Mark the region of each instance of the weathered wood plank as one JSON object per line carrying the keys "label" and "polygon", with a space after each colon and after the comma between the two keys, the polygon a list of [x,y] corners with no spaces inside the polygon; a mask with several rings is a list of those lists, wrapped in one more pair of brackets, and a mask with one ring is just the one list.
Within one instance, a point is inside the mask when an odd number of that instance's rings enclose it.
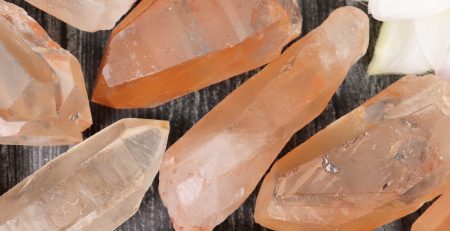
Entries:
{"label": "weathered wood plank", "polygon": [[[120,118],[130,117],[149,118],[170,120],[172,128],[169,143],[170,145],[179,138],[196,122],[201,118],[228,94],[258,71],[255,70],[215,85],[152,109],[130,110],[115,110],[91,103],[94,125],[84,134],[87,138]],[[335,120],[355,108],[360,104],[386,87],[398,78],[394,76],[370,77],[366,75],[367,66],[373,53],[374,44],[380,24],[372,20],[371,37],[371,43],[368,54],[352,68],[345,82],[335,95],[325,111],[316,119],[296,134],[281,153],[280,157]],[[8,0],[25,8],[32,17],[38,20],[43,27],[47,30],[52,38],[73,53],[81,61],[89,95],[91,95],[98,67],[109,32],[86,33],[69,26],[31,6],[22,0]],[[43,148],[35,147],[0,146],[0,194],[5,192],[27,176],[59,154],[65,152],[68,147],[47,147]],[[171,230],[170,218],[160,199],[157,188],[158,180],[156,180],[147,194],[139,211],[135,216],[119,228],[119,230]],[[367,11],[364,5],[357,1],[351,0],[299,0],[304,18],[303,35],[319,25],[327,17],[330,12],[340,6],[353,5]],[[220,226],[216,230],[266,230],[253,222],[253,212],[258,188],[249,199]],[[412,223],[417,217],[419,212],[377,229],[387,231],[401,231],[408,230]]]}

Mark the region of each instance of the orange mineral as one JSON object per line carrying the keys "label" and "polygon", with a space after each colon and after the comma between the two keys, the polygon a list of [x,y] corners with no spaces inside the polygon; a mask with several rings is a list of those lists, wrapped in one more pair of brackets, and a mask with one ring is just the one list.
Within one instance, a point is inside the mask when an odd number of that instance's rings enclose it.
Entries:
{"label": "orange mineral", "polygon": [[132,6],[136,0],[26,0],[27,2],[40,9],[75,27],[81,30],[92,32],[100,30],[108,30],[113,28],[116,23]]}
{"label": "orange mineral", "polygon": [[334,230],[348,230],[369,231],[413,212],[420,208],[423,204],[446,191],[450,185],[450,146],[448,140],[450,136],[450,82],[433,75],[424,77],[406,76],[373,98],[318,133],[278,161],[265,178],[257,199],[255,218],[256,222],[266,227],[277,230],[315,231]]}
{"label": "orange mineral", "polygon": [[266,64],[278,56],[285,45],[300,34],[302,22],[297,0],[192,0],[179,1],[175,0],[143,0],[113,31],[104,55],[92,101],[115,108],[146,108],[155,106]]}
{"label": "orange mineral", "polygon": [[413,231],[450,231],[450,191],[447,191],[426,210],[424,214],[423,214],[416,220],[411,229]]}
{"label": "orange mineral", "polygon": [[345,77],[349,69],[366,51],[368,45],[369,27],[367,15],[353,7],[345,7],[334,11],[323,24],[287,49],[283,54],[231,94],[210,112],[169,149],[164,158],[160,174],[159,192],[177,230],[211,230],[241,205],[255,188],[258,182],[293,134],[321,113]]}
{"label": "orange mineral", "polygon": [[82,132],[92,124],[92,120],[82,72],[80,64],[72,54],[62,48],[49,37],[42,27],[21,8],[13,4],[0,0],[0,144],[37,145],[49,145],[72,144],[82,141]]}

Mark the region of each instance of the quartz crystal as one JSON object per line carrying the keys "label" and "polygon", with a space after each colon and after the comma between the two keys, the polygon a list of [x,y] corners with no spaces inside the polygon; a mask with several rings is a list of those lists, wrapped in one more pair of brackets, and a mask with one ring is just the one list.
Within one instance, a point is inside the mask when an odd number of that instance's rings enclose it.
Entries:
{"label": "quartz crystal", "polygon": [[423,215],[422,215],[416,220],[411,229],[413,231],[450,231],[450,191],[448,191],[445,193],[427,209]]}
{"label": "quartz crystal", "polygon": [[44,166],[10,190],[0,198],[0,230],[4,231],[15,230],[25,231],[44,230],[113,230],[133,215],[137,210],[145,193],[151,185],[154,178],[158,171],[166,145],[169,129],[169,122],[139,119],[124,119],[106,128]]}
{"label": "quartz crystal", "polygon": [[364,230],[368,231],[413,212],[420,208],[424,202],[430,201],[450,187],[450,146],[448,140],[450,136],[450,83],[440,77],[431,75],[424,77],[406,76],[364,104],[321,131],[275,163],[270,173],[266,176],[258,196],[255,214],[256,222],[268,228],[279,230]]}
{"label": "quartz crystal", "polygon": [[256,75],[232,93],[201,120],[168,150],[164,158],[161,170],[159,190],[163,201],[167,207],[175,228],[179,230],[190,230],[195,229],[210,230],[221,222],[244,202],[278,154],[293,134],[320,114],[345,77],[349,69],[367,50],[369,31],[368,17],[361,11],[352,7],[346,7],[337,10],[319,27],[294,44]]}
{"label": "quartz crystal", "polygon": [[105,30],[112,29],[116,23],[132,6],[136,0],[26,0],[27,2],[69,24],[81,30],[92,32],[100,30]]}
{"label": "quartz crystal", "polygon": [[95,102],[115,108],[135,108],[152,107],[197,90],[268,63],[280,54],[282,48],[291,40],[298,36],[301,30],[301,18],[297,0],[226,0],[182,0],[143,0],[113,31],[100,68],[93,98]]}
{"label": "quartz crystal", "polygon": [[44,145],[70,144],[82,141],[81,133],[92,124],[90,109],[80,64],[70,53],[51,40],[44,30],[33,19],[28,16],[24,10],[10,3],[0,0],[0,144]]}

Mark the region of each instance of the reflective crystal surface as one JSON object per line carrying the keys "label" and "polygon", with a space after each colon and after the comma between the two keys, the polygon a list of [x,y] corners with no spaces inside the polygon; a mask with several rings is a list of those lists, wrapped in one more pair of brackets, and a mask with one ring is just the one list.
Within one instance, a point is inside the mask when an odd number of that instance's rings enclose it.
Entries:
{"label": "reflective crystal surface", "polygon": [[256,221],[264,226],[272,229],[297,230],[372,230],[379,226],[402,217],[417,210],[423,204],[441,194],[450,187],[450,145],[448,141],[450,134],[450,83],[439,77],[431,75],[424,77],[406,76],[373,98],[318,133],[275,163],[270,173],[266,176],[258,196],[255,214]]}
{"label": "reflective crystal surface", "polygon": [[24,10],[10,3],[0,0],[0,144],[43,145],[71,144],[83,141],[81,132],[88,128],[92,122],[83,76],[79,62],[67,51],[63,49],[51,39],[38,23],[28,16]]}
{"label": "reflective crystal surface", "polygon": [[230,0],[226,1],[212,0],[156,0],[143,0],[113,31],[103,59],[93,97],[95,102],[116,108],[142,108],[155,106],[266,64],[278,56],[285,45],[301,33],[301,20],[300,11],[296,0]]}
{"label": "reflective crystal surface", "polygon": [[346,7],[335,11],[323,24],[290,47],[280,56],[227,97],[194,126],[167,151],[161,169],[159,190],[162,200],[167,207],[175,228],[179,230],[211,230],[241,205],[255,188],[258,182],[293,134],[320,114],[345,77],[349,69],[366,51],[368,43],[369,29],[368,17],[361,11],[352,7]]}
{"label": "reflective crystal surface", "polygon": [[0,230],[10,231],[61,230],[113,230],[133,215],[138,209],[144,195],[152,183],[154,178],[158,171],[166,145],[169,129],[169,122],[139,119],[124,119],[106,128],[50,162],[0,197]]}

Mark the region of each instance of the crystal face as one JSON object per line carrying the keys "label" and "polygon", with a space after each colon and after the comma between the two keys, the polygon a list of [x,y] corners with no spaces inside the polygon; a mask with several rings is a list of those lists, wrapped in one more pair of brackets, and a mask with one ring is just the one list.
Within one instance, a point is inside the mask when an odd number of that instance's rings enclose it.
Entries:
{"label": "crystal face", "polygon": [[46,230],[113,230],[133,215],[137,210],[145,193],[152,183],[154,178],[158,171],[166,145],[169,129],[169,122],[139,119],[124,119],[106,128],[68,151],[47,164],[0,197],[0,207],[9,209],[0,210],[0,230],[19,230],[23,231]]}
{"label": "crystal face", "polygon": [[301,14],[296,0],[269,0],[265,1],[253,0],[236,0],[220,1],[216,0],[162,1],[144,0],[114,29],[103,59],[93,97],[95,102],[116,108],[135,108],[152,107],[266,64],[279,55],[283,46],[301,33]]}
{"label": "crystal face", "polygon": [[443,193],[450,185],[450,147],[448,140],[450,133],[450,83],[436,76],[429,75],[425,77],[406,76],[361,106],[329,126],[276,162],[270,173],[266,176],[258,196],[255,217],[257,222],[268,228],[288,230],[372,230],[377,227],[416,211],[424,203]]}
{"label": "crystal face", "polygon": [[160,174],[159,192],[177,230],[189,230],[196,229],[209,230],[213,228],[239,207],[254,189],[258,182],[293,134],[320,114],[345,77],[349,69],[366,51],[368,43],[369,29],[368,17],[361,11],[351,6],[337,10],[319,27],[294,44],[257,74],[232,93],[201,120],[169,149],[165,155]]}
{"label": "crystal face", "polygon": [[0,144],[43,145],[72,144],[82,141],[81,132],[88,128],[92,123],[91,115],[80,64],[69,52],[63,49],[51,39],[38,23],[28,16],[24,10],[12,4],[0,0]]}
{"label": "crystal face", "polygon": [[113,28],[118,20],[129,10],[136,0],[26,0],[27,2],[69,24],[81,30],[92,32],[100,30],[108,30]]}

